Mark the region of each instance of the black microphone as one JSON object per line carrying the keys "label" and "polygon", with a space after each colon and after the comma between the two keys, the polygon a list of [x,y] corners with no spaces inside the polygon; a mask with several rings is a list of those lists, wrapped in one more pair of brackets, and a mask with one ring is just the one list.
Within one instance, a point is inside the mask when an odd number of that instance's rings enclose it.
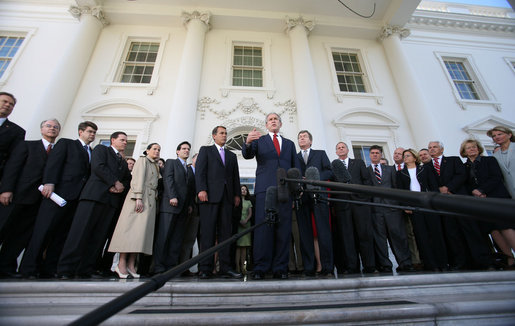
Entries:
{"label": "black microphone", "polygon": [[265,198],[265,219],[268,224],[274,224],[278,222],[277,199],[277,187],[275,186],[271,186],[267,188]]}
{"label": "black microphone", "polygon": [[282,168],[278,168],[277,171],[277,198],[280,203],[284,203],[288,202],[289,198],[288,186],[286,184],[286,176],[287,178],[286,170]]}
{"label": "black microphone", "polygon": [[[305,174],[305,179],[311,181],[320,181],[320,174],[318,168],[312,166],[307,168]],[[306,183],[306,188],[308,191],[311,190],[313,191],[320,190],[319,186],[312,185],[308,183],[307,185]],[[315,204],[317,203],[318,195],[318,193],[314,192],[310,192],[310,197],[315,200]]]}
{"label": "black microphone", "polygon": [[[294,181],[288,181],[288,188],[290,192],[291,193],[295,196],[296,196],[302,192],[302,187],[301,183]],[[287,178],[290,179],[301,180],[302,176],[300,170],[296,168],[290,168],[287,172]]]}
{"label": "black microphone", "polygon": [[331,164],[333,173],[335,176],[337,181],[343,183],[350,183],[351,181],[351,177],[349,172],[347,168],[343,162],[339,159],[334,159]]}

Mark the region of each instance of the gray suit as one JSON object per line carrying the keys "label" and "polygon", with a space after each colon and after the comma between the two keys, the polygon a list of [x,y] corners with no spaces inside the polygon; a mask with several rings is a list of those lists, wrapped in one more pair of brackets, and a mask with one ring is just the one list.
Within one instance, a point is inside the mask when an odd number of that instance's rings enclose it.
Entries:
{"label": "gray suit", "polygon": [[[188,208],[193,206],[194,202],[195,188],[194,174],[190,166],[185,169],[180,159],[168,159],[165,164],[163,175],[163,192],[154,247],[155,272],[157,273],[165,271],[175,266],[179,263],[179,257],[184,236],[187,224]],[[178,199],[178,205],[174,206],[170,205],[170,200],[174,198]]]}
{"label": "gray suit", "polygon": [[[397,209],[382,207],[372,207],[372,221],[374,232],[374,238],[376,261],[377,266],[380,270],[386,268],[391,268],[392,264],[388,257],[388,250],[387,241],[389,240],[393,252],[399,265],[403,267],[408,266],[412,264],[410,251],[408,245],[406,231],[401,211]],[[368,167],[373,186],[388,188],[396,188],[396,171],[392,166],[380,165],[381,177],[380,183],[374,172],[374,163]],[[397,201],[392,200],[379,197],[374,197],[372,202],[387,204],[398,205]]]}
{"label": "gray suit", "polygon": [[508,191],[513,199],[515,199],[515,145],[511,142],[507,152],[508,153],[502,153],[501,150],[496,151],[493,155],[497,160],[501,169],[502,173],[504,177],[504,183]]}

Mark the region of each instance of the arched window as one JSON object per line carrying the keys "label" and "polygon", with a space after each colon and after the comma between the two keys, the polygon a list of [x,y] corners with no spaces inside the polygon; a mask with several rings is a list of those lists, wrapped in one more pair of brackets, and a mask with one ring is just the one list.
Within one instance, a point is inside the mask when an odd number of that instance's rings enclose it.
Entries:
{"label": "arched window", "polygon": [[241,151],[243,144],[245,141],[248,135],[248,133],[243,133],[245,134],[240,134],[236,135],[228,140],[227,139],[226,146],[229,150],[236,151]]}

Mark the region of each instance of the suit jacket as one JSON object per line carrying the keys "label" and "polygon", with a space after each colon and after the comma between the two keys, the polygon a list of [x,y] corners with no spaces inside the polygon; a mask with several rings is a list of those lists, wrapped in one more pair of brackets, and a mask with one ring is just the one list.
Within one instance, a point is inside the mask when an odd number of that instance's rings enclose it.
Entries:
{"label": "suit jacket", "polygon": [[[351,177],[351,184],[355,184],[368,185],[372,186],[372,182],[369,173],[363,160],[359,159],[349,159],[348,164],[348,170]],[[359,194],[353,194],[351,197],[355,199],[364,200],[368,200],[371,198],[365,195]]]}
{"label": "suit jacket", "polygon": [[[367,168],[370,175],[370,178],[373,186],[388,188],[397,188],[397,182],[396,171],[394,167],[381,164],[381,183],[379,183],[375,175],[374,168],[374,163]],[[379,197],[373,197],[373,202],[392,204],[396,205],[399,203],[395,200]]]}
{"label": "suit jacket", "polygon": [[239,175],[239,169],[236,155],[225,147],[225,166],[223,163],[216,145],[202,146],[199,151],[196,164],[195,176],[196,186],[196,192],[206,191],[208,195],[208,203],[218,203],[222,200],[224,193],[224,187],[226,186],[229,199],[232,203],[234,196],[241,196],[240,180]]}
{"label": "suit jacket", "polygon": [[6,119],[4,123],[0,127],[0,180],[2,177],[4,168],[7,161],[10,155],[13,151],[18,143],[24,140],[25,136],[25,130],[16,124]]}
{"label": "suit jacket", "polygon": [[23,141],[16,146],[5,166],[5,173],[2,179],[0,189],[0,193],[7,192],[13,192],[13,203],[18,204],[33,204],[42,198],[38,187],[41,185],[43,173],[48,156],[44,147],[42,140],[35,140],[31,141]]}
{"label": "suit jacket", "polygon": [[81,192],[90,174],[90,169],[89,156],[79,140],[75,140],[62,138],[55,145],[48,159],[43,176],[43,184],[55,184],[54,192],[69,201],[78,199]]}
{"label": "suit jacket", "polygon": [[[461,194],[466,195],[467,191],[465,186],[467,178],[465,166],[459,157],[453,156],[448,157],[443,155],[440,164],[440,176],[437,174],[433,164],[434,162],[433,160],[429,163],[432,168],[433,166],[433,171],[438,181],[438,187],[444,186],[448,187],[449,191],[454,194]],[[434,191],[438,191],[438,189],[430,189]]]}
{"label": "suit jacket", "polygon": [[[421,192],[432,191],[438,192],[438,181],[435,174],[431,163],[427,163],[423,165],[417,165],[416,170],[417,179],[419,183],[421,188]],[[411,178],[406,165],[401,171],[396,171],[397,177],[397,184],[399,189],[411,190],[410,189]]]}
{"label": "suit jacket", "polygon": [[91,175],[86,183],[80,196],[80,200],[87,200],[99,202],[104,204],[108,204],[115,208],[119,207],[124,199],[125,194],[115,194],[108,191],[118,181],[122,183],[127,191],[129,186],[131,177],[126,161],[119,156],[118,158],[111,146],[98,145],[93,149],[91,157]]}
{"label": "suit jacket", "polygon": [[320,181],[327,181],[333,179],[333,175],[330,161],[325,151],[323,150],[318,150],[310,149],[307,164],[305,163],[302,155],[302,151],[297,152],[297,158],[298,158],[302,175],[305,175],[305,172],[308,167],[315,167],[319,170],[320,176]]}
{"label": "suit jacket", "polygon": [[266,189],[270,186],[277,186],[277,176],[276,172],[278,168],[283,168],[287,170],[291,168],[296,168],[301,169],[300,164],[297,158],[295,145],[292,141],[281,136],[282,138],[282,146],[280,154],[278,156],[269,133],[262,136],[248,145],[244,143],[242,147],[242,154],[245,159],[250,159],[256,157],[257,165],[256,173],[255,194],[266,192]]}
{"label": "suit jacket", "polygon": [[[178,214],[183,211],[183,209],[193,205],[194,204],[195,190],[195,177],[192,168],[187,166],[187,172],[184,168],[180,160],[178,159],[168,159],[165,164],[164,170],[162,175],[163,177],[163,194],[161,202],[160,211],[168,213]],[[178,206],[170,206],[169,201],[174,198],[178,198]]]}
{"label": "suit jacket", "polygon": [[480,156],[473,162],[467,159],[465,165],[467,169],[468,181],[468,190],[470,194],[475,188],[487,195],[487,197],[509,198],[511,197],[503,182],[503,176],[497,160],[493,157],[484,156]]}
{"label": "suit jacket", "polygon": [[493,155],[498,161],[500,167],[504,177],[504,181],[506,188],[511,195],[512,198],[515,199],[515,147],[514,143],[510,143],[507,154],[503,154],[500,150],[496,151]]}

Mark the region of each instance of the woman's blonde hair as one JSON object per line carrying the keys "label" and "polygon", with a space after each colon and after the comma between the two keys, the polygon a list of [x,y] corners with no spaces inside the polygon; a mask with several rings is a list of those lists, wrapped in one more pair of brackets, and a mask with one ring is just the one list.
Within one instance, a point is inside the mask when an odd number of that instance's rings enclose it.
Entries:
{"label": "woman's blonde hair", "polygon": [[467,157],[465,149],[465,146],[470,143],[474,143],[477,147],[479,151],[479,155],[480,155],[484,152],[484,148],[480,142],[478,140],[470,138],[463,141],[460,146],[460,153],[461,157],[465,158]]}

